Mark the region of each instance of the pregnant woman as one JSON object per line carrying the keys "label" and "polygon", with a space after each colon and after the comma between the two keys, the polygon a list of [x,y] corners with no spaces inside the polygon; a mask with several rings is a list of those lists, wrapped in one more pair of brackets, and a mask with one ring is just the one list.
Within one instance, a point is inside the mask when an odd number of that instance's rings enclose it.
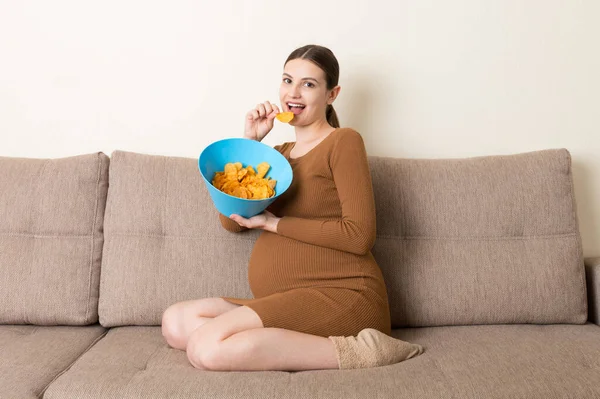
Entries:
{"label": "pregnant woman", "polygon": [[[256,242],[249,261],[249,282],[254,298],[248,299],[225,297],[207,298],[177,303],[169,307],[163,315],[162,332],[170,346],[186,351],[191,364],[199,369],[220,370],[278,370],[343,369],[386,365],[411,358],[423,352],[422,346],[392,338],[387,292],[381,271],[371,252],[376,236],[375,202],[366,151],[361,135],[351,128],[341,128],[332,105],[340,91],[338,61],[330,50],[321,46],[309,45],[294,50],[285,62],[280,88],[280,103],[283,111],[295,113],[291,123],[295,129],[296,140],[274,146],[292,165],[294,179],[289,189],[261,214],[248,219],[237,215],[219,216],[223,227],[234,234],[251,228],[263,230]],[[275,116],[282,111],[274,104],[264,101],[246,114],[244,138],[260,141],[272,130]]]}

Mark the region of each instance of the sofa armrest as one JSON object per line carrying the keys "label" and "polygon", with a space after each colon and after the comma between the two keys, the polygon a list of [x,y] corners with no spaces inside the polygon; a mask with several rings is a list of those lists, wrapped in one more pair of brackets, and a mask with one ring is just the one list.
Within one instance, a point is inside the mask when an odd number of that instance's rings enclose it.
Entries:
{"label": "sofa armrest", "polygon": [[600,257],[595,257],[591,258],[585,258],[584,262],[586,274],[588,302],[588,321],[600,325]]}

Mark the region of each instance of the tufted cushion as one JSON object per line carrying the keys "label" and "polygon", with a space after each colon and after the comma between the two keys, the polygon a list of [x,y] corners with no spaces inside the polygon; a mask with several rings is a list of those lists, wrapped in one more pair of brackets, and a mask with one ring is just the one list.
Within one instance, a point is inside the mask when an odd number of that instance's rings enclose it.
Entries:
{"label": "tufted cushion", "polygon": [[0,324],[77,325],[91,324],[99,321],[97,312],[100,268],[103,241],[102,228],[108,181],[109,158],[103,152],[58,159],[33,159],[0,157],[0,272]]}
{"label": "tufted cushion", "polygon": [[371,157],[371,169],[377,209],[377,240],[372,251],[382,269],[388,288],[392,324],[397,327],[513,323],[553,324],[558,323],[584,323],[588,317],[583,257],[574,197],[570,153],[565,149],[551,149],[519,154],[487,156],[458,159],[396,159]]}
{"label": "tufted cushion", "polygon": [[163,311],[170,305],[178,301],[214,296],[252,297],[247,282],[247,266],[249,255],[259,231],[251,231],[235,234],[223,229],[200,174],[195,159],[138,154],[116,150],[111,156],[110,181],[105,222],[105,242],[103,258],[99,309],[100,323],[105,326],[128,325],[160,325]]}

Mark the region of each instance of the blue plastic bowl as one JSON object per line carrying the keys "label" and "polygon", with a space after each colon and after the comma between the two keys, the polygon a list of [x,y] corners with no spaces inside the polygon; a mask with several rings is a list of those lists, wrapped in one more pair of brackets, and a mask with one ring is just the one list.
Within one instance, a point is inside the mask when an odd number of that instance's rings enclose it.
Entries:
{"label": "blue plastic bowl", "polygon": [[[231,214],[237,214],[247,218],[254,216],[261,213],[282,194],[288,189],[292,182],[293,174],[291,166],[285,157],[275,149],[263,143],[253,140],[242,138],[230,138],[217,141],[206,147],[199,156],[198,165],[199,169],[216,209],[228,218]],[[267,199],[244,199],[229,195],[219,190],[211,184],[215,172],[224,170],[225,163],[241,162],[244,167],[251,165],[256,169],[257,165],[263,162],[269,163],[271,167],[265,176],[276,180],[275,195]]]}

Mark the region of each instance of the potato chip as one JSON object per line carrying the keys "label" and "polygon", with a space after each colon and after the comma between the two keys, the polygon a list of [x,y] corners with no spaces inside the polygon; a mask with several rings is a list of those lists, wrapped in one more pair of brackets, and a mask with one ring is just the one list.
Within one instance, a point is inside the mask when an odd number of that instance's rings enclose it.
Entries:
{"label": "potato chip", "polygon": [[242,186],[237,186],[233,191],[231,195],[233,195],[240,198],[248,199],[252,194],[247,188]]}
{"label": "potato chip", "polygon": [[257,177],[262,178],[264,177],[270,168],[270,166],[267,162],[263,162],[258,165],[257,166]]}
{"label": "potato chip", "polygon": [[221,187],[221,190],[229,194],[235,190],[236,188],[240,186],[240,183],[239,183],[236,178],[235,180],[229,180],[224,183]]}
{"label": "potato chip", "polygon": [[237,181],[237,176],[238,170],[236,167],[233,163],[227,163],[224,168],[224,172],[228,180],[232,180],[236,179]]}
{"label": "potato chip", "polygon": [[226,163],[223,171],[215,172],[212,183],[219,190],[227,194],[241,198],[248,199],[264,199],[272,197],[275,195],[276,180],[270,178],[265,176],[270,169],[269,163],[263,162],[256,166],[256,170],[250,165],[244,168],[241,162]]}
{"label": "potato chip", "polygon": [[281,112],[276,115],[276,118],[281,122],[285,123],[289,123],[294,117],[294,113],[292,112]]}
{"label": "potato chip", "polygon": [[241,181],[248,172],[248,170],[244,168],[238,171],[237,176],[238,181]]}

